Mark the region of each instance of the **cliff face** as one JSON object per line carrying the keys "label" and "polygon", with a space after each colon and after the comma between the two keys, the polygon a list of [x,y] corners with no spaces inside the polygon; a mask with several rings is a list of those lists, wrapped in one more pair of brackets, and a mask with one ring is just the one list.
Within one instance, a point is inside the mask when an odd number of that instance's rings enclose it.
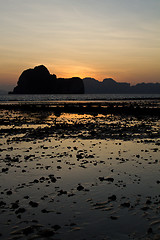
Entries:
{"label": "cliff face", "polygon": [[55,74],[51,75],[46,67],[42,65],[38,66],[37,66],[33,69],[28,69],[23,72],[22,73],[19,78],[17,85],[11,93],[14,94],[80,94],[84,93],[84,85],[82,79],[75,77],[66,79],[62,78],[57,78]]}

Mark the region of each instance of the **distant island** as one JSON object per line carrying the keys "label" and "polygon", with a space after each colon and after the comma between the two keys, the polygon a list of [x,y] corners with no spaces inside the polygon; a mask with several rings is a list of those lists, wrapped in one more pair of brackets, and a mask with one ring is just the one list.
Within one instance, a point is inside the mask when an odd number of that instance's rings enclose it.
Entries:
{"label": "distant island", "polygon": [[130,83],[122,82],[117,82],[111,78],[106,78],[101,82],[92,78],[86,78],[82,79],[78,77],[66,78],[59,78],[54,74],[50,74],[48,70],[45,66],[41,65],[32,69],[28,69],[22,72],[17,83],[17,86],[8,94],[85,94],[83,93],[90,94],[160,94],[160,83],[141,83],[131,86]]}
{"label": "distant island", "polygon": [[93,78],[84,78],[83,80],[85,91],[85,93],[90,94],[133,94],[160,94],[160,83],[139,83],[133,86],[130,85],[130,83],[122,82],[117,82],[111,78],[107,78],[105,79],[101,82],[98,81]]}

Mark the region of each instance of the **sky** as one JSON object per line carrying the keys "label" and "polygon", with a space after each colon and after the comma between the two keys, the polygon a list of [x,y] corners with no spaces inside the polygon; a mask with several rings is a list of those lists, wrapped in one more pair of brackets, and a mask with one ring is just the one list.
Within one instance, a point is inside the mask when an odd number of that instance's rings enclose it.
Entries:
{"label": "sky", "polygon": [[16,85],[18,79],[23,70],[43,64],[47,67],[51,74],[55,74],[59,77],[67,77],[78,76],[82,78],[87,77],[92,77],[100,81],[106,78],[110,77],[119,82],[128,82],[134,84],[141,82],[160,82],[160,0],[25,0],[0,0],[0,30],[1,34],[0,41],[0,87]]}

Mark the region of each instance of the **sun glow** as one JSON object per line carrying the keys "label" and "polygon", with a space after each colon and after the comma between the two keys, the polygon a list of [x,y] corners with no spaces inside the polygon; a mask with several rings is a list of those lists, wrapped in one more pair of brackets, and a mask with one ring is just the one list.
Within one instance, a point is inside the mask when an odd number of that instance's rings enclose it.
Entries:
{"label": "sun glow", "polygon": [[96,70],[90,67],[88,67],[81,65],[65,65],[63,68],[55,67],[54,66],[49,68],[51,73],[55,73],[57,76],[58,77],[66,78],[75,77],[79,77],[83,79],[84,78],[88,76],[96,77]]}

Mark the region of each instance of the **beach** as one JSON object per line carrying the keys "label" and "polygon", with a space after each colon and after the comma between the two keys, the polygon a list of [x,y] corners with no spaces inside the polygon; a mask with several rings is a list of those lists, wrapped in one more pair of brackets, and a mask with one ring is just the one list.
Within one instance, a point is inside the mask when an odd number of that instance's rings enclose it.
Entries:
{"label": "beach", "polygon": [[0,169],[0,215],[0,239],[77,239],[82,240],[99,239],[116,239],[160,239],[160,191],[160,158],[160,115],[159,100],[146,100],[117,101],[103,102],[99,101],[89,102],[78,102],[30,103],[9,103],[0,105]]}

